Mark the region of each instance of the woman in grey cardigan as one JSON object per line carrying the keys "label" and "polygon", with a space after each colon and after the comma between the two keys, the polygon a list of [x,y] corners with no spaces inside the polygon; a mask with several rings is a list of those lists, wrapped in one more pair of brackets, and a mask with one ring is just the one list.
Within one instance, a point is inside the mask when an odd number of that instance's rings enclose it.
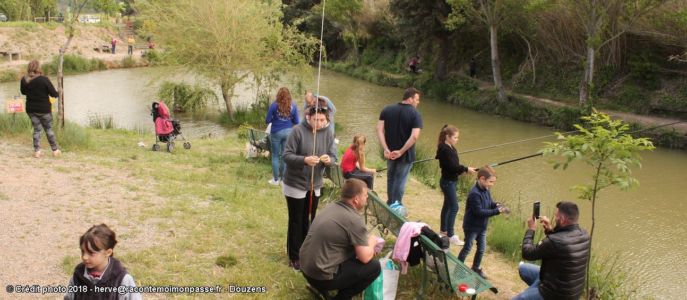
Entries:
{"label": "woman in grey cardigan", "polygon": [[[325,104],[317,108],[311,107],[306,112],[307,123],[302,123],[294,127],[286,142],[283,158],[286,164],[283,180],[282,189],[286,199],[288,211],[288,221],[287,244],[290,266],[296,270],[300,270],[299,251],[308,231],[310,222],[314,219],[323,182],[323,175],[325,167],[333,163],[335,155],[332,151],[334,142],[333,134],[328,128],[329,121],[328,110]],[[314,170],[314,182],[310,181]]]}

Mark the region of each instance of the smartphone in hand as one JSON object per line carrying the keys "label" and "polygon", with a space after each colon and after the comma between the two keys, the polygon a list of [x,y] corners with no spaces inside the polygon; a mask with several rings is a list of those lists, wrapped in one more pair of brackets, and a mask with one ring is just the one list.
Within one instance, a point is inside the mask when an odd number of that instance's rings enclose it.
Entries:
{"label": "smartphone in hand", "polygon": [[540,202],[538,201],[533,203],[533,217],[535,220],[539,218],[540,214]]}

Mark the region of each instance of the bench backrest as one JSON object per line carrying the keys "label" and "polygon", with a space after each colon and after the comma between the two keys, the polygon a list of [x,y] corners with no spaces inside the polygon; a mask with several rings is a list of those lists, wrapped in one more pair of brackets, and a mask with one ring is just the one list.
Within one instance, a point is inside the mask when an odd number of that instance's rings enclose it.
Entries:
{"label": "bench backrest", "polygon": [[253,146],[257,148],[262,151],[269,151],[270,147],[269,138],[268,139],[269,134],[261,130],[256,129],[252,128],[248,128],[248,133],[249,143]]}
{"label": "bench backrest", "polygon": [[446,252],[440,248],[426,236],[422,235],[420,240],[425,257],[425,263],[439,278],[441,283],[452,291],[460,296],[471,296],[459,291],[458,288],[461,284],[465,284],[469,288],[475,289],[475,294],[491,289],[492,285],[473,271],[463,263],[458,260],[453,254]]}
{"label": "bench backrest", "polygon": [[338,163],[334,163],[327,167],[325,171],[325,176],[332,181],[337,188],[342,188],[344,184],[345,179],[343,175],[342,169]]}
{"label": "bench backrest", "polygon": [[404,217],[400,215],[391,209],[389,207],[386,203],[381,200],[377,194],[373,191],[368,191],[368,197],[367,210],[369,214],[375,216],[377,224],[383,226],[396,236],[398,236],[401,228],[406,221]]}

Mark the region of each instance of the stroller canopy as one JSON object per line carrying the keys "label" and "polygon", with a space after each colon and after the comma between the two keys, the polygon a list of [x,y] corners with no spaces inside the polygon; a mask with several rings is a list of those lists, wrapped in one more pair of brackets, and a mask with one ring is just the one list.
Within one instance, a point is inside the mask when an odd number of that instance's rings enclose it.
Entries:
{"label": "stroller canopy", "polygon": [[[173,124],[170,118],[169,108],[163,103],[165,102],[159,101],[157,107],[157,118],[155,118],[155,130],[157,135],[167,135],[173,132],[174,129]],[[155,104],[152,105],[155,106]]]}

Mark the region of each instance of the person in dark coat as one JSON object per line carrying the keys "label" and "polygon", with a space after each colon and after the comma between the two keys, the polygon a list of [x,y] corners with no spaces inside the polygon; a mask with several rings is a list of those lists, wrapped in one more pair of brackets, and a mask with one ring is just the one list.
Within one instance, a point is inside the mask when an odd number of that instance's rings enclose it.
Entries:
{"label": "person in dark coat", "polygon": [[481,261],[486,248],[486,234],[489,218],[506,211],[505,207],[492,200],[490,189],[495,185],[496,179],[496,173],[490,166],[485,166],[480,168],[477,174],[477,182],[468,195],[463,223],[463,228],[465,236],[464,245],[458,256],[459,261],[464,261],[471,250],[473,241],[477,240],[477,250],[473,261],[472,268],[479,275],[486,279],[486,277],[481,268]]}
{"label": "person in dark coat", "polygon": [[572,202],[561,201],[556,205],[555,220],[555,227],[551,226],[550,220],[544,215],[539,218],[546,236],[542,241],[535,245],[533,241],[536,227],[535,221],[532,216],[527,220],[528,229],[525,234],[522,245],[522,253],[523,259],[533,261],[542,259],[541,267],[530,263],[520,263],[519,272],[521,279],[530,286],[513,299],[547,299],[576,300],[580,298],[583,292],[586,278],[586,269],[589,262],[590,238],[586,231],[578,226],[579,211],[578,206]]}
{"label": "person in dark coat", "polygon": [[40,134],[42,130],[45,130],[47,138],[52,150],[53,156],[59,156],[61,152],[58,147],[55,135],[52,129],[52,106],[49,97],[58,97],[58,93],[48,77],[44,76],[40,68],[40,64],[37,60],[33,60],[28,64],[27,73],[20,81],[20,90],[23,95],[26,95],[26,111],[31,121],[34,130],[33,133],[34,157],[39,158],[42,154],[40,146]]}
{"label": "person in dark coat", "polygon": [[469,68],[470,77],[474,78],[475,76],[476,78],[476,62],[474,57],[470,59]]}

